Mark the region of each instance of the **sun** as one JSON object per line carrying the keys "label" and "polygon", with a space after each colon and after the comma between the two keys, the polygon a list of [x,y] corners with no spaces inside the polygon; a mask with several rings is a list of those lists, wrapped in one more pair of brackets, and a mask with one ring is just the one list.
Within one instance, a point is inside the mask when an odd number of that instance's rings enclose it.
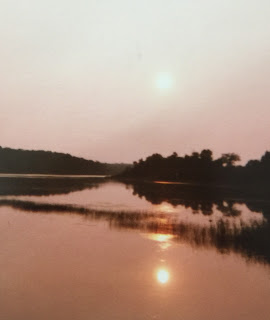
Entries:
{"label": "sun", "polygon": [[156,87],[159,89],[164,91],[167,90],[171,89],[173,85],[173,80],[171,74],[166,72],[162,72],[158,74],[156,78]]}

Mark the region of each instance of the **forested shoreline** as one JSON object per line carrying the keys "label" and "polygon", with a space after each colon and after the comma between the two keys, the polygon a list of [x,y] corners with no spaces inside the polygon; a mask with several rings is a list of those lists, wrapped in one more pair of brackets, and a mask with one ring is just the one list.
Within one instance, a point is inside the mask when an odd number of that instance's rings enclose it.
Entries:
{"label": "forested shoreline", "polygon": [[269,184],[270,180],[270,152],[267,150],[260,160],[251,160],[244,166],[235,164],[241,160],[240,156],[234,153],[229,153],[223,154],[220,158],[214,159],[212,151],[208,149],[205,149],[200,152],[194,152],[190,155],[180,156],[175,152],[166,158],[157,153],[150,156],[145,159],[134,162],[132,167],[128,168],[122,173],[118,175],[118,179],[128,179],[172,181],[199,183],[224,184],[234,184],[238,185],[253,184]]}
{"label": "forested shoreline", "polygon": [[5,148],[0,147],[0,173],[13,173],[60,174],[75,174],[80,175],[87,174],[114,175],[123,171],[128,165],[123,163],[113,164],[98,162],[100,161],[87,160],[83,158],[75,157],[69,154],[39,150],[28,150]]}
{"label": "forested shoreline", "polygon": [[40,151],[4,148],[0,147],[0,173],[64,174],[82,175],[87,174],[92,175],[96,174],[112,176],[117,179],[124,179],[156,181],[188,182],[201,184],[202,183],[217,185],[247,185],[262,186],[270,184],[270,152],[266,151],[260,160],[249,160],[246,165],[236,165],[241,159],[239,155],[235,153],[226,153],[214,160],[212,150],[205,149],[200,152],[194,152],[189,155],[179,156],[175,151],[172,155],[165,157],[157,153],[135,162],[131,165],[121,163],[115,164],[104,163],[100,162],[72,156],[69,154],[47,151]]}

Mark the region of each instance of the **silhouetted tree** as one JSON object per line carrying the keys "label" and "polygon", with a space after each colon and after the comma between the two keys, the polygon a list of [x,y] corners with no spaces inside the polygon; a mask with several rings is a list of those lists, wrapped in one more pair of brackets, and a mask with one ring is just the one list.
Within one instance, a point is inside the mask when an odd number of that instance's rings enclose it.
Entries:
{"label": "silhouetted tree", "polygon": [[200,158],[200,154],[197,152],[192,152],[191,158],[192,157],[196,159],[199,159]]}
{"label": "silhouetted tree", "polygon": [[242,160],[241,159],[240,156],[234,153],[224,153],[226,154],[222,154],[221,161],[224,167],[225,166],[230,167],[234,165],[236,161],[237,162]]}
{"label": "silhouetted tree", "polygon": [[265,152],[266,153],[262,156],[261,160],[261,163],[266,164],[270,164],[270,152],[269,151]]}
{"label": "silhouetted tree", "polygon": [[208,149],[203,149],[205,150],[202,150],[200,154],[200,158],[205,161],[210,162],[212,161],[212,155],[213,155],[212,151]]}

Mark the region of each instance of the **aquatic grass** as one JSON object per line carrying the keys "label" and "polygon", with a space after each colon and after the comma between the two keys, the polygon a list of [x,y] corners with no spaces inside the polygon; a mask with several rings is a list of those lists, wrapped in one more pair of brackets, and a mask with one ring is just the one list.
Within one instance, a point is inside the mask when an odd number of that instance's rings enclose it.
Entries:
{"label": "aquatic grass", "polygon": [[269,223],[265,220],[261,222],[254,221],[247,226],[242,220],[238,225],[222,218],[215,223],[209,221],[209,225],[201,225],[179,220],[179,215],[162,213],[162,212],[145,211],[106,210],[102,210],[94,208],[78,206],[66,204],[53,204],[13,199],[0,199],[0,206],[7,206],[18,210],[35,213],[77,214],[93,220],[106,220],[111,228],[137,230],[143,232],[174,235],[174,241],[180,241],[188,244],[194,247],[216,248],[221,253],[235,252],[241,254],[246,258],[266,263],[270,263],[270,228]]}

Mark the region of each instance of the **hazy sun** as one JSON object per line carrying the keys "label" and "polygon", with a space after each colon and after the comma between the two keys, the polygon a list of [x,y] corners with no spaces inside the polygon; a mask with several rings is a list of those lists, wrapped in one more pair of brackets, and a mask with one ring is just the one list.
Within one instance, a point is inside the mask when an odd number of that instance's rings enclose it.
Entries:
{"label": "hazy sun", "polygon": [[159,73],[156,78],[156,85],[158,89],[163,90],[167,90],[171,88],[173,84],[173,80],[171,75],[169,73],[161,72],[163,73]]}

